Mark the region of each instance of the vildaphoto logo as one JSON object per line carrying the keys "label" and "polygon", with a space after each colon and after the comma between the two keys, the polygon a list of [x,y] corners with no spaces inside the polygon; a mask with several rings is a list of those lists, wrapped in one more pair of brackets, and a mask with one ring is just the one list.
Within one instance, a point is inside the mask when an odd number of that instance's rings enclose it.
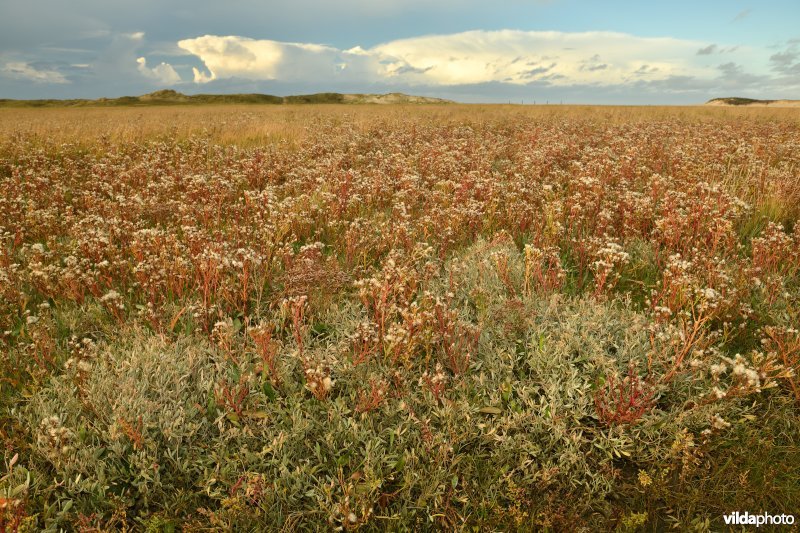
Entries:
{"label": "vildaphoto logo", "polygon": [[789,514],[771,515],[767,513],[757,514],[751,514],[748,512],[741,513],[737,511],[723,516],[724,521],[726,525],[754,525],[757,527],[764,525],[792,525],[796,522],[794,515]]}

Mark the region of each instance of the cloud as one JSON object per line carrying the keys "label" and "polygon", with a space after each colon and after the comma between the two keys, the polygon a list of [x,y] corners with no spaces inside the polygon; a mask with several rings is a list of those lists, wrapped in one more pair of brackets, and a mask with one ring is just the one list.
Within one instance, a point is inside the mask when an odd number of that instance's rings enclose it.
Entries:
{"label": "cloud", "polygon": [[37,68],[26,62],[7,62],[0,70],[3,75],[13,79],[45,84],[67,84],[69,82],[63,74],[55,70]]}
{"label": "cloud", "polygon": [[781,52],[771,55],[769,59],[772,70],[781,74],[788,76],[793,76],[800,75],[800,41],[796,40],[789,41],[790,46]]}
{"label": "cloud", "polygon": [[737,22],[742,20],[750,16],[752,12],[752,9],[748,8],[746,9],[745,9],[740,12],[734,17],[733,22]]}
{"label": "cloud", "polygon": [[282,48],[281,43],[270,41],[261,41],[231,36],[225,37],[207,36],[177,42],[179,47],[201,58],[210,74],[206,74],[194,68],[194,80],[198,83],[203,83],[214,80],[220,77],[225,78],[239,76],[247,78],[264,79],[275,79],[276,67],[282,57]]}
{"label": "cloud", "polygon": [[136,60],[141,54],[137,53],[144,44],[144,33],[139,31],[134,33],[119,33],[113,35],[107,45],[93,62],[93,69],[96,73],[119,79],[137,76],[138,65]]}
{"label": "cloud", "polygon": [[594,72],[607,69],[609,65],[605,64],[599,64],[597,65],[590,65],[582,67],[581,66],[581,70],[587,71],[590,72]]}
{"label": "cloud", "polygon": [[[208,35],[178,42],[178,47],[197,58],[204,66],[195,70],[195,82],[210,84],[210,88],[264,89],[282,94],[300,91],[399,91],[479,101],[511,99],[527,100],[534,94],[543,99],[581,101],[592,101],[604,94],[602,101],[619,102],[636,93],[645,101],[699,102],[722,93],[756,97],[775,97],[791,93],[799,85],[795,72],[800,56],[794,42],[778,54],[760,48],[668,38],[651,38],[611,32],[548,32],[505,30],[479,31],[423,36],[386,42],[372,47],[338,48],[326,45]],[[709,65],[708,57],[726,57],[726,62]]]}
{"label": "cloud", "polygon": [[725,87],[746,88],[765,88],[770,80],[768,76],[762,75],[758,75],[746,72],[742,66],[733,62],[728,62],[717,66],[721,74],[718,79],[720,85]]}
{"label": "cloud", "polygon": [[[504,30],[500,31],[474,31],[449,35],[413,38],[380,45],[373,50],[383,56],[421,68],[432,68],[425,76],[426,80],[441,84],[480,83],[507,79],[514,83],[526,83],[531,80],[521,75],[528,69],[513,59],[519,57],[538,63],[553,59],[556,63],[549,73],[563,76],[555,84],[566,85],[582,83],[608,85],[619,83],[645,63],[660,66],[665,75],[670,71],[690,68],[682,58],[688,57],[696,47],[696,43],[667,38],[643,38],[621,33],[603,32],[568,33],[564,32],[531,32]],[[586,55],[590,50],[596,53],[587,60]]]}
{"label": "cloud", "polygon": [[712,44],[705,47],[701,48],[697,50],[696,55],[700,56],[709,55],[713,54],[717,49],[717,45],[716,44]]}
{"label": "cloud", "polygon": [[[792,97],[800,85],[800,42],[785,40],[773,47],[671,38],[653,38],[613,32],[584,32],[485,30],[425,35],[357,46],[358,41],[344,41],[323,32],[317,41],[290,41],[249,38],[235,35],[186,33],[193,38],[168,40],[170,35],[134,21],[125,25],[126,32],[93,29],[86,23],[88,37],[71,40],[52,40],[31,51],[7,49],[0,53],[0,88],[5,96],[32,97],[106,96],[150,92],[155,85],[176,86],[183,92],[192,92],[190,85],[203,92],[256,92],[290,94],[324,91],[353,92],[406,92],[479,101],[538,98],[571,101],[626,101],[675,102],[700,101],[723,93],[760,97]],[[424,0],[409,0],[415,6],[424,7]],[[396,10],[402,7],[400,1],[390,0]],[[354,5],[368,0],[342,0]],[[322,43],[336,38],[336,46]],[[446,0],[453,6],[463,0]]]}
{"label": "cloud", "polygon": [[181,78],[170,64],[163,62],[152,68],[147,67],[146,58],[144,57],[137,58],[138,69],[145,77],[159,82],[165,85],[172,85],[181,81]]}
{"label": "cloud", "polygon": [[639,67],[633,74],[635,76],[644,76],[648,74],[652,74],[658,71],[658,67],[651,67],[650,65],[644,64]]}
{"label": "cloud", "polygon": [[607,69],[609,65],[601,62],[601,58],[599,54],[595,54],[590,58],[581,62],[581,67],[580,65],[579,70],[586,72],[594,72]]}
{"label": "cloud", "polygon": [[147,85],[172,85],[182,82],[181,77],[172,65],[166,62],[161,62],[153,67],[148,66],[148,60],[141,52],[148,49],[145,32],[138,31],[129,33],[121,33],[113,35],[107,47],[92,64],[92,75],[108,79],[113,79],[120,84],[129,84],[134,85],[146,79]]}
{"label": "cloud", "polygon": [[[336,80],[367,83],[390,82],[412,85],[456,85],[498,82],[526,84],[537,80],[564,86],[578,84],[615,85],[634,75],[664,78],[673,75],[700,75],[709,73],[709,68],[690,62],[700,43],[670,38],[647,38],[612,32],[584,32],[578,33],[505,30],[495,31],[477,30],[453,34],[425,36],[391,41],[366,49],[357,46],[346,50],[323,45],[250,39],[245,37],[208,35],[179,41],[177,46],[196,56],[204,63],[206,71],[195,69],[194,82],[203,83],[219,79],[302,81]],[[587,59],[589,50],[596,53]]]}
{"label": "cloud", "polygon": [[705,47],[698,49],[696,53],[697,56],[709,56],[715,54],[729,54],[737,51],[740,47],[737,45],[726,47],[720,47],[716,44],[712,44]]}
{"label": "cloud", "polygon": [[215,36],[207,35],[198,38],[182,40],[177,43],[180,48],[200,58],[208,72],[193,67],[195,83],[205,83],[218,79],[236,78],[256,80],[315,81],[322,79],[351,79],[374,81],[378,79],[379,61],[377,57],[358,47],[348,50],[341,50],[324,45],[301,43],[286,43],[268,40],[258,40],[234,36]]}

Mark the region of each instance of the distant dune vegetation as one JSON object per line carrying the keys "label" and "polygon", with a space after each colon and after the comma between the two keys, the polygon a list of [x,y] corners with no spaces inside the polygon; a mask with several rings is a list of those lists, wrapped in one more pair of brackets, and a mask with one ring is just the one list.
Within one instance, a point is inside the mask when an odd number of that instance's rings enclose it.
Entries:
{"label": "distant dune vegetation", "polygon": [[127,96],[116,98],[82,99],[63,99],[24,100],[0,99],[0,107],[70,107],[101,106],[141,106],[199,104],[360,104],[365,103],[388,104],[432,104],[453,103],[448,100],[436,98],[408,95],[400,93],[374,94],[319,93],[306,95],[278,96],[263,94],[209,94],[187,95],[167,89],[139,96]]}
{"label": "distant dune vegetation", "polygon": [[708,101],[705,105],[720,106],[745,106],[762,107],[766,106],[773,107],[800,107],[800,100],[765,100],[737,97],[725,97],[723,98],[716,98]]}

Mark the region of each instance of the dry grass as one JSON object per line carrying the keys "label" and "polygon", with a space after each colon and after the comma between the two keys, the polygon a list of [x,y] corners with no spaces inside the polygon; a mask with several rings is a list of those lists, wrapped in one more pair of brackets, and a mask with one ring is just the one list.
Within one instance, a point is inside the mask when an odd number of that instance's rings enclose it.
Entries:
{"label": "dry grass", "polygon": [[285,141],[293,144],[315,134],[314,125],[323,122],[347,123],[362,130],[381,124],[401,121],[473,124],[506,120],[523,121],[563,118],[601,121],[613,124],[668,119],[784,121],[800,123],[800,109],[751,108],[694,106],[688,107],[642,106],[478,105],[231,105],[143,107],[130,108],[28,109],[0,108],[0,135],[6,136],[18,133],[30,134],[58,142],[92,143],[103,136],[113,142],[134,142],[153,137],[166,136],[182,138],[200,134],[209,137],[211,141],[242,146],[254,146]]}

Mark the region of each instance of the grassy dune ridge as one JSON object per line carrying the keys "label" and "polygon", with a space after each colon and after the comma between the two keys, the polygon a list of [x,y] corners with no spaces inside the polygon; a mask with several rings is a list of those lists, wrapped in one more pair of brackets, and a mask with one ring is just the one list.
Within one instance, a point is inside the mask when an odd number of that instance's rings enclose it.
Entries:
{"label": "grassy dune ridge", "polygon": [[729,106],[770,107],[800,107],[800,100],[788,100],[784,99],[780,100],[767,100],[736,97],[725,97],[723,98],[716,98],[708,101],[705,105],[719,106],[717,105]]}
{"label": "grassy dune ridge", "polygon": [[380,104],[384,103],[399,104],[444,104],[452,102],[442,99],[409,95],[400,93],[374,94],[319,93],[302,95],[292,95],[283,97],[265,94],[206,94],[186,95],[170,89],[166,89],[139,96],[127,96],[115,98],[83,99],[68,99],[64,100],[54,99],[30,100],[0,99],[0,108],[50,108],[123,107],[181,106],[194,105],[198,106],[221,105],[259,105],[336,104]]}
{"label": "grassy dune ridge", "polygon": [[799,513],[800,339],[800,110],[549,106],[297,106],[287,105],[81,109],[0,109],[0,425],[5,469],[0,479],[0,526],[11,529],[402,530],[720,530],[727,512]]}

